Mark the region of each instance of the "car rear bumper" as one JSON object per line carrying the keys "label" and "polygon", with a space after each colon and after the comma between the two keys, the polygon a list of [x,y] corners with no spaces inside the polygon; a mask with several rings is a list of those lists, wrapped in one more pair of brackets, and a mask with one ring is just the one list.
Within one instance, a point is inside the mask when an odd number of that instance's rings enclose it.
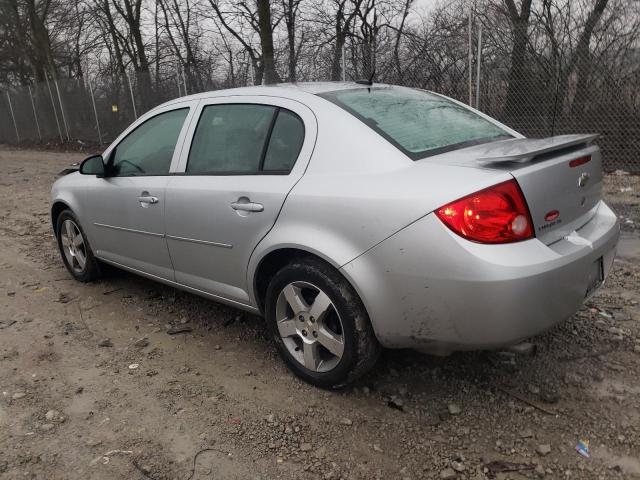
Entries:
{"label": "car rear bumper", "polygon": [[594,208],[594,217],[573,235],[547,245],[536,239],[504,245],[485,245],[467,241],[449,230],[433,214],[427,215],[342,267],[342,271],[355,287],[365,304],[378,339],[384,346],[392,348],[417,348],[436,351],[448,351],[493,348],[512,344],[543,331],[573,315],[580,307],[585,299],[594,262],[601,258],[605,279],[611,268],[619,235],[619,224],[616,216],[603,201]]}

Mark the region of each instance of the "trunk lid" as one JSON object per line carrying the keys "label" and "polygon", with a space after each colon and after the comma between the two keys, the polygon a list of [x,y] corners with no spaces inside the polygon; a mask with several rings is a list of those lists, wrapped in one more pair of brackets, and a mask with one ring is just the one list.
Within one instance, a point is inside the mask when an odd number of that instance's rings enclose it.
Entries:
{"label": "trunk lid", "polygon": [[[518,182],[528,204],[537,238],[546,244],[551,244],[583,226],[593,217],[598,204],[602,197],[602,162],[599,147],[590,144],[598,135],[564,135],[541,139],[517,138],[489,143],[451,152],[436,157],[428,158],[429,162],[503,171],[510,173]],[[582,159],[588,156],[588,161],[573,166],[572,160]]]}

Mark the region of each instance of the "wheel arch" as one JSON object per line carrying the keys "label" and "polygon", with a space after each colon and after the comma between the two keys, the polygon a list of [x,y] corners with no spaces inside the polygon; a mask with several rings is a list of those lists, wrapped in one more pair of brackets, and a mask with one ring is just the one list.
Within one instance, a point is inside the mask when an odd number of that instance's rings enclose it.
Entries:
{"label": "wheel arch", "polygon": [[52,203],[51,210],[50,209],[52,226],[54,232],[54,236],[58,237],[57,236],[57,230],[56,232],[57,222],[59,217],[62,212],[67,209],[73,211],[71,207],[65,202],[61,200],[57,200]]}
{"label": "wheel arch", "polygon": [[266,291],[271,278],[285,265],[296,259],[305,258],[314,259],[330,265],[344,277],[347,282],[352,283],[340,271],[340,265],[327,256],[319,252],[304,248],[296,245],[297,246],[283,246],[275,247],[266,252],[255,262],[256,266],[251,275],[250,273],[250,283],[252,290],[250,293],[253,297],[257,306],[261,313],[264,313],[264,300],[266,295]]}

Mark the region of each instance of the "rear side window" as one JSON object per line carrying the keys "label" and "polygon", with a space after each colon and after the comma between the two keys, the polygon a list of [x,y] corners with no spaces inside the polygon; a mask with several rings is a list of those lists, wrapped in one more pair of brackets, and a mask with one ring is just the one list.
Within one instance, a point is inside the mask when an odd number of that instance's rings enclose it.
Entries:
{"label": "rear side window", "polygon": [[116,147],[111,156],[111,166],[114,176],[160,175],[168,174],[176,143],[189,110],[187,107],[158,114],[143,123],[125,137]]}
{"label": "rear side window", "polygon": [[441,96],[426,92],[407,88],[389,87],[367,88],[343,90],[325,93],[320,95],[338,105],[358,118],[384,137],[411,158],[415,160],[455,149],[491,141],[501,138],[511,138],[509,133],[473,112]]}
{"label": "rear side window", "polygon": [[239,104],[225,104],[223,105],[211,105],[204,108],[195,132],[186,169],[187,173],[200,174],[233,173],[255,173],[259,171],[264,148],[276,111],[275,107],[263,105]]}
{"label": "rear side window", "polygon": [[272,132],[269,144],[264,161],[263,170],[270,171],[287,172],[291,170],[297,158],[303,144],[305,131],[303,122],[297,115],[284,109],[280,109],[275,123]]}
{"label": "rear side window", "polygon": [[233,175],[269,173],[274,174],[288,174],[297,160],[304,138],[304,124],[296,114],[280,107],[254,104],[224,104],[206,106],[203,110],[194,135],[185,172],[192,174],[222,174]]}

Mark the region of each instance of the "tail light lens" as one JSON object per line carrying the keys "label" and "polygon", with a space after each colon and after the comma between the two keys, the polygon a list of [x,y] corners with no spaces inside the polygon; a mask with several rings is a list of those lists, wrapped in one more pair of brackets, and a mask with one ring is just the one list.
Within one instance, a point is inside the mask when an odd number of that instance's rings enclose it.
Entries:
{"label": "tail light lens", "polygon": [[570,168],[574,168],[587,163],[591,160],[591,156],[584,156],[573,160],[572,159],[569,163]]}
{"label": "tail light lens", "polygon": [[530,214],[524,197],[516,181],[511,180],[477,192],[437,209],[436,214],[444,224],[457,234],[467,239],[475,242],[492,244],[516,242],[535,237]]}

